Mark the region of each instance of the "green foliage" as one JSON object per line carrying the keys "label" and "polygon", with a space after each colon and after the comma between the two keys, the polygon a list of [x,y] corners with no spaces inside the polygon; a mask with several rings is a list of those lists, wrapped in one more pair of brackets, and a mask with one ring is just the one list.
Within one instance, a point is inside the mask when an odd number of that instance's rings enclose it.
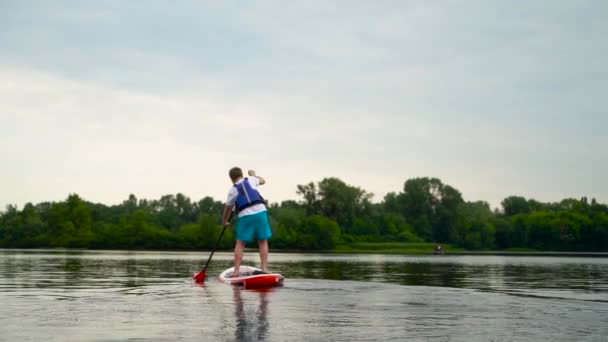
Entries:
{"label": "green foliage", "polygon": [[304,197],[304,205],[308,215],[322,215],[336,221],[346,233],[353,233],[355,217],[367,215],[371,206],[370,200],[372,195],[359,188],[348,185],[337,178],[325,178],[319,182],[317,186],[312,182],[306,185],[297,185],[298,190],[297,193]]}
{"label": "green foliage", "polygon": [[391,207],[396,207],[413,226],[416,234],[427,241],[433,241],[446,242],[450,241],[451,232],[456,228],[455,225],[457,221],[459,207],[464,202],[459,191],[452,187],[444,184],[438,178],[425,178],[408,179],[404,185],[403,193],[397,195],[392,198]]}
{"label": "green foliage", "polygon": [[[217,221],[217,217],[207,215],[203,215],[197,224],[190,224],[183,226],[180,230],[178,237],[183,245],[193,249],[212,249],[217,239],[221,233],[222,229],[221,225]],[[219,246],[221,248],[231,248],[234,237],[232,230],[227,230],[221,240]]]}
{"label": "green foliage", "polygon": [[[358,251],[378,251],[411,252],[415,250],[430,252],[437,243],[454,248],[518,250],[587,251],[608,251],[608,206],[594,200],[568,198],[556,203],[544,203],[518,196],[509,196],[502,201],[502,210],[492,211],[488,203],[481,201],[465,203],[459,191],[435,178],[416,178],[405,181],[402,192],[389,192],[380,203],[371,203],[372,195],[358,187],[349,185],[337,178],[324,178],[319,182],[296,186],[300,201],[291,200],[269,206],[269,213],[273,234],[271,247],[277,249]],[[187,249],[206,250],[211,249],[222,230],[220,217],[224,204],[209,197],[194,201],[182,194],[166,195],[157,200],[138,199],[133,195],[118,205],[110,206],[88,202],[72,193],[65,201],[34,204],[28,203],[21,209],[10,205],[0,213],[0,247],[19,248],[57,247],[78,248],[165,249]],[[227,229],[219,245],[223,249],[232,249],[234,242],[234,227]]]}
{"label": "green foliage", "polygon": [[321,250],[334,249],[340,238],[340,228],[336,222],[326,217],[319,215],[313,215],[305,219],[301,227],[297,231],[298,235],[297,248],[302,249]]}
{"label": "green foliage", "polygon": [[458,209],[458,220],[455,228],[452,232],[450,241],[456,242],[459,245],[469,249],[491,249],[495,247],[495,242],[496,226],[492,219],[493,214],[487,202],[480,201],[476,202],[470,202],[462,203]]}
{"label": "green foliage", "polygon": [[517,196],[510,196],[505,198],[501,203],[505,216],[511,216],[519,214],[528,214],[531,210],[531,206],[527,200],[523,197]]}

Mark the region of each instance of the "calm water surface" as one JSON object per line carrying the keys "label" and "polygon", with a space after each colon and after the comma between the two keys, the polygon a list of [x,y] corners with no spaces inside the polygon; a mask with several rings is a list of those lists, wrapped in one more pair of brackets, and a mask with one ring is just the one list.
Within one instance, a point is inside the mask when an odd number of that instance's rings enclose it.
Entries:
{"label": "calm water surface", "polygon": [[[195,286],[190,279],[208,254],[183,252],[77,251],[36,250],[0,250],[0,341],[369,341],[435,340],[440,341],[608,341],[608,258],[487,256],[414,256],[271,254],[271,268],[286,275],[285,286],[269,292],[242,290],[218,282],[214,279],[222,270],[231,266],[231,253],[216,253],[207,273],[209,277],[204,287]],[[257,255],[251,252],[246,255],[246,264],[258,265]]]}

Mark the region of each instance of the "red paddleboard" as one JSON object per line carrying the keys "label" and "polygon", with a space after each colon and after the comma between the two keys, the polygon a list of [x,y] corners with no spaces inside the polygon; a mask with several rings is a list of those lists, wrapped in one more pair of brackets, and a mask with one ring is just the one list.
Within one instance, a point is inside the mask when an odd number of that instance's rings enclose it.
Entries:
{"label": "red paddleboard", "polygon": [[218,280],[227,284],[241,286],[247,289],[258,289],[269,288],[283,285],[284,276],[278,273],[266,273],[258,274],[262,272],[262,270],[257,268],[248,266],[240,266],[239,272],[239,276],[235,277],[230,277],[235,267],[232,267],[222,272],[218,278]]}

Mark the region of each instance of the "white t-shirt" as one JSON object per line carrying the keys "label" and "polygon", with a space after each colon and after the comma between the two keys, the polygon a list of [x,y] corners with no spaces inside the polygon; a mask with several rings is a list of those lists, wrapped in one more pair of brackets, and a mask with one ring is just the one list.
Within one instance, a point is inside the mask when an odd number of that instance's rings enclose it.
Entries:
{"label": "white t-shirt", "polygon": [[[239,212],[238,217],[242,217],[244,216],[256,214],[267,210],[265,205],[261,203],[249,207]],[[237,188],[233,185],[230,189],[228,193],[228,197],[226,203],[227,206],[231,206],[235,204],[237,196],[238,196],[238,192]],[[252,188],[257,190],[257,188],[259,185],[259,178],[252,176],[248,176],[247,179]],[[239,181],[235,184],[239,184],[244,181],[245,177]]]}

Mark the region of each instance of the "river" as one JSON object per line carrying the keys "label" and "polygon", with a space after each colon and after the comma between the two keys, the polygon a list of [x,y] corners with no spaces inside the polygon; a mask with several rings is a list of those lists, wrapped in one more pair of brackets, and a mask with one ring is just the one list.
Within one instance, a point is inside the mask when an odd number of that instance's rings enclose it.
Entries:
{"label": "river", "polygon": [[[352,255],[271,253],[271,269],[286,275],[284,286],[268,292],[244,290],[217,282],[214,278],[224,269],[231,267],[231,253],[216,253],[207,272],[209,278],[204,286],[196,286],[190,279],[207,257],[208,253],[180,252],[40,250],[0,250],[0,341],[428,341],[608,341],[608,258],[521,256],[448,256]],[[257,254],[248,251],[244,264],[258,265]]]}

